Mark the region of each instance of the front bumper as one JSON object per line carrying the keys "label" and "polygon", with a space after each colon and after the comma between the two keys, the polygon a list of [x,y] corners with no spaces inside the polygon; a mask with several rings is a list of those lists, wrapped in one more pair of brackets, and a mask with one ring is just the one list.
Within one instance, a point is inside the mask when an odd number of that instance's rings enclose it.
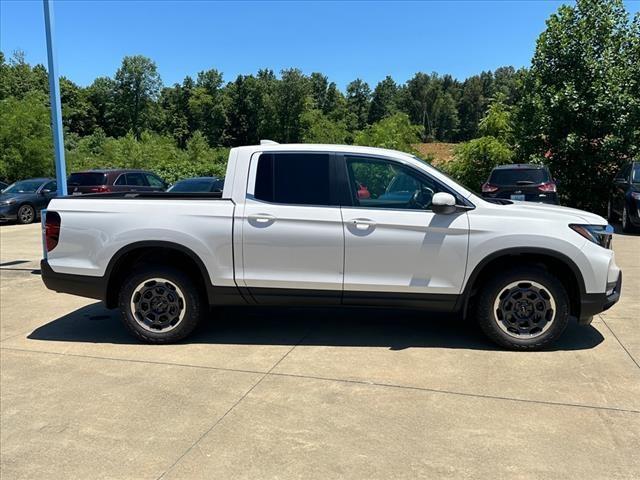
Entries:
{"label": "front bumper", "polygon": [[[594,294],[583,294],[580,303],[580,312],[578,320],[580,324],[590,324],[594,315],[598,314],[610,308],[619,301],[622,284],[622,272],[620,271],[617,279],[613,285],[607,287],[607,292]],[[610,292],[610,287],[614,288]]]}
{"label": "front bumper", "polygon": [[105,277],[95,277],[82,275],[66,274],[55,272],[51,267],[46,259],[42,259],[40,263],[42,280],[47,288],[62,293],[66,293],[105,301],[107,288],[107,282]]}
{"label": "front bumper", "polygon": [[13,221],[17,220],[17,213],[18,209],[17,204],[10,204],[8,205],[0,205],[0,222],[9,221]]}

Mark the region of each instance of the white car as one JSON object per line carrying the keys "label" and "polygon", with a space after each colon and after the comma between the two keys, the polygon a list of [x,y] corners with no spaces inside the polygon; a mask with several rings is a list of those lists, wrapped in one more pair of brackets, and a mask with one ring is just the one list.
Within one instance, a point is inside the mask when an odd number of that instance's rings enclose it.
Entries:
{"label": "white car", "polygon": [[349,305],[416,308],[435,313],[453,313],[477,320],[487,336],[506,348],[529,350],[542,347],[559,338],[572,315],[583,325],[619,300],[622,277],[611,249],[612,229],[602,217],[576,209],[506,200],[484,200],[428,164],[409,154],[376,148],[330,145],[283,145],[268,143],[231,149],[222,193],[117,193],[53,199],[46,214],[42,278],[49,289],[103,300],[109,308],[120,307],[125,326],[137,337],[151,343],[175,342],[190,334],[212,305]]}

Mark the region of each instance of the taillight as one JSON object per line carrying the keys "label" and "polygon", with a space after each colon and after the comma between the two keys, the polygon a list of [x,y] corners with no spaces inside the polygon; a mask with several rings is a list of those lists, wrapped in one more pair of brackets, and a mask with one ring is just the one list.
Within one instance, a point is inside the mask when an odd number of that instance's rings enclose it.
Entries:
{"label": "taillight", "polygon": [[538,189],[543,192],[555,193],[557,191],[556,184],[552,182],[546,182],[538,186]]}
{"label": "taillight", "polygon": [[482,192],[485,193],[492,193],[497,191],[498,189],[498,187],[494,185],[492,185],[488,183],[484,183],[482,186]]}
{"label": "taillight", "polygon": [[45,215],[45,236],[47,252],[51,251],[57,246],[59,239],[60,231],[61,219],[58,213],[54,211],[47,211]]}
{"label": "taillight", "polygon": [[92,187],[90,190],[91,192],[100,193],[104,193],[109,192],[111,191],[110,187],[106,186],[100,186],[96,187]]}

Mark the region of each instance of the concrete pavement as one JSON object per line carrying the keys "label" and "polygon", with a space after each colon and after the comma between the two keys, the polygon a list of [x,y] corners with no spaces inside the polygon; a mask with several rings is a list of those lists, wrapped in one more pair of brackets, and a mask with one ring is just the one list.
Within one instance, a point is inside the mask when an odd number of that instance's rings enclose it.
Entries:
{"label": "concrete pavement", "polygon": [[423,318],[419,313],[286,309],[225,309],[183,344],[166,346],[141,345],[126,334],[116,314],[94,301],[51,292],[43,287],[38,273],[41,244],[38,226],[0,226],[0,449],[2,478],[171,478],[381,478],[640,478],[640,268],[640,236],[616,235],[613,246],[624,275],[622,301],[587,328],[571,324],[561,341],[550,351],[513,353],[497,350],[470,324],[437,318]]}

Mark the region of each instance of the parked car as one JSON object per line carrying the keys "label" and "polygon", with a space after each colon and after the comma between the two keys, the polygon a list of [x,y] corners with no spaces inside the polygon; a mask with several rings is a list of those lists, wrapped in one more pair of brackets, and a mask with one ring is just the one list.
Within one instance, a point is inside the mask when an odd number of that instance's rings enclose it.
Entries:
{"label": "parked car", "polygon": [[494,198],[536,202],[554,204],[558,204],[557,185],[546,166],[532,164],[511,164],[494,167],[487,180],[482,186],[482,195],[486,198]]}
{"label": "parked car", "polygon": [[[190,198],[171,193],[126,195],[117,193],[53,199],[46,214],[41,269],[44,283],[50,289],[103,300],[108,308],[120,307],[125,327],[141,340],[152,343],[174,342],[186,337],[209,311],[209,306],[234,305],[307,305],[412,307],[438,313],[454,313],[476,319],[488,337],[504,347],[529,351],[550,344],[562,334],[571,316],[588,325],[594,316],[619,300],[622,278],[611,247],[612,230],[602,216],[564,207],[506,200],[498,203],[483,199],[416,157],[401,152],[360,146],[265,144],[231,149],[223,193]],[[367,185],[369,198],[360,198],[358,184]]]}
{"label": "parked car", "polygon": [[167,192],[180,193],[199,193],[218,192],[222,192],[224,181],[216,177],[196,177],[178,181],[167,190]]}
{"label": "parked car", "polygon": [[73,173],[67,178],[68,194],[75,195],[90,193],[123,192],[141,191],[141,192],[164,191],[168,186],[165,181],[155,174],[151,172],[143,170],[123,169],[106,169],[102,170],[93,170]]}
{"label": "parked car", "polygon": [[0,221],[16,221],[21,224],[27,224],[31,223],[39,217],[42,209],[46,208],[52,198],[56,196],[57,192],[57,184],[55,179],[47,178],[35,178],[18,181],[3,189],[0,195]]}
{"label": "parked car", "polygon": [[612,191],[608,204],[608,217],[610,222],[620,219],[622,224],[622,228],[624,232],[631,232],[640,228],[640,161],[635,161],[627,164],[617,173],[614,179]]}

